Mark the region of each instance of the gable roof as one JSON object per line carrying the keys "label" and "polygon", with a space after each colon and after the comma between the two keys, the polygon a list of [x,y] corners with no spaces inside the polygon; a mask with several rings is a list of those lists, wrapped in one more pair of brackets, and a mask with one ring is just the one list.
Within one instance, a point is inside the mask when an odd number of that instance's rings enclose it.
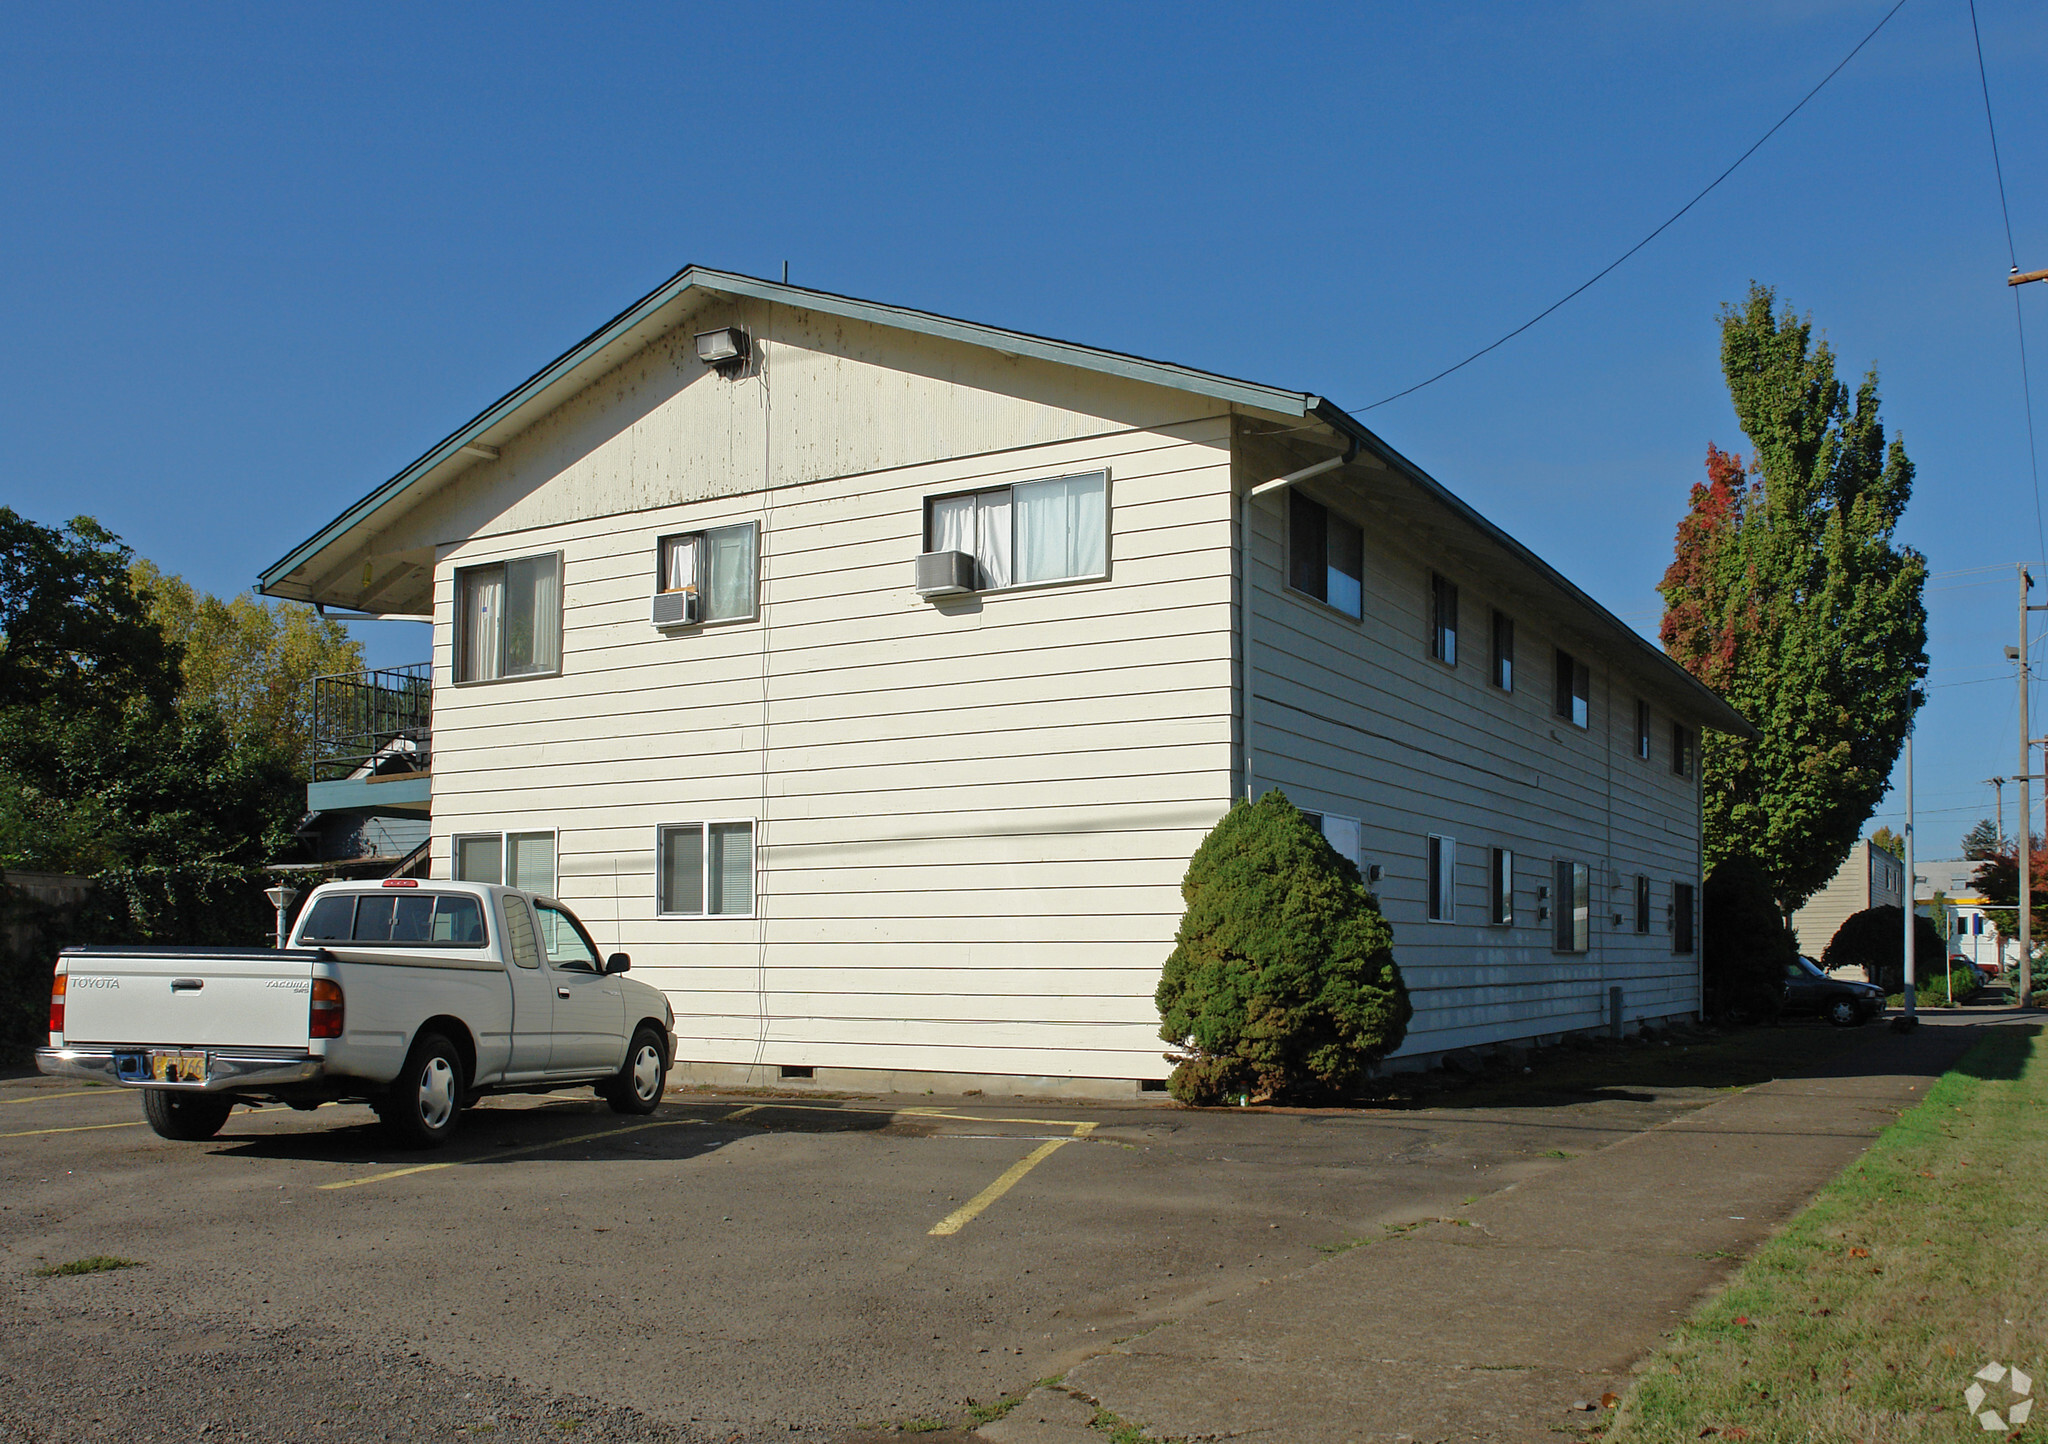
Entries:
{"label": "gable roof", "polygon": [[478,413],[261,573],[256,589],[267,596],[318,602],[313,581],[297,574],[330,546],[374,530],[377,516],[413,493],[434,490],[485,454],[469,450],[509,438],[681,322],[704,293],[762,300],[1182,391],[1280,416],[1319,421],[1404,477],[1589,614],[1593,628],[1691,699],[1709,725],[1746,738],[1756,732],[1729,704],[1517,540],[1500,529],[1342,409],[1319,396],[1137,356],[779,282],[691,265],[678,271]]}

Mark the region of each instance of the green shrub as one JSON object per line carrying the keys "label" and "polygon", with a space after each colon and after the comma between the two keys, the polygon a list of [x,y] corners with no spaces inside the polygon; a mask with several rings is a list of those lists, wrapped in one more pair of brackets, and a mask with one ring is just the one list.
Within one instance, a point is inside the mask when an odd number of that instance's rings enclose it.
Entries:
{"label": "green shrub", "polygon": [[[1901,908],[1886,905],[1858,912],[1843,921],[1820,960],[1829,971],[1848,966],[1862,966],[1868,979],[1889,994],[1899,993],[1903,986],[1903,916]],[[1916,914],[1915,925],[1916,973],[1940,979],[1948,949],[1930,919]],[[1916,990],[1925,991],[1926,981],[1916,981]]]}
{"label": "green shrub", "polygon": [[1175,1067],[1168,1088],[1182,1103],[1211,1104],[1246,1096],[1257,1099],[1329,1097],[1358,1087],[1382,1057],[1402,1043],[1412,1010],[1392,949],[1392,932],[1353,864],[1339,855],[1282,792],[1271,791],[1254,803],[1237,802],[1198,847],[1182,885],[1185,913],[1155,997]]}
{"label": "green shrub", "polygon": [[1766,873],[1753,858],[1740,853],[1723,861],[1706,880],[1702,895],[1702,974],[1704,1010],[1709,1017],[1762,1020],[1774,1017],[1782,1006],[1785,971],[1797,957],[1796,943],[1775,900]]}

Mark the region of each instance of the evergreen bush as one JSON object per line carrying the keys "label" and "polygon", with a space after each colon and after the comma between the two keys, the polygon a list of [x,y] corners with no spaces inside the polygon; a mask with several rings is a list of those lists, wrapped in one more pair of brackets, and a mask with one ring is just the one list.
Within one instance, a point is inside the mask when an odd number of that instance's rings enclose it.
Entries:
{"label": "evergreen bush", "polygon": [[1183,1103],[1211,1104],[1240,1099],[1307,1099],[1342,1095],[1360,1085],[1384,1056],[1401,1044],[1413,1010],[1393,954],[1391,930],[1352,862],[1340,856],[1284,794],[1276,790],[1249,804],[1238,801],[1197,848],[1181,887],[1186,910],[1156,993],[1163,1039],[1173,1046],[1170,1092]]}
{"label": "evergreen bush", "polygon": [[1782,1007],[1786,969],[1797,959],[1796,943],[1773,896],[1768,877],[1762,867],[1748,854],[1737,854],[1721,862],[1707,878],[1702,893],[1702,974],[1704,1010],[1709,1017],[1754,1020],[1773,1019]]}
{"label": "evergreen bush", "polygon": [[[1854,913],[1842,923],[1820,959],[1828,970],[1849,966],[1862,966],[1868,979],[1890,995],[1903,991],[1903,916],[1901,908],[1887,905]],[[1945,989],[1946,945],[1930,919],[1915,915],[1916,990],[1926,990],[1930,978]]]}

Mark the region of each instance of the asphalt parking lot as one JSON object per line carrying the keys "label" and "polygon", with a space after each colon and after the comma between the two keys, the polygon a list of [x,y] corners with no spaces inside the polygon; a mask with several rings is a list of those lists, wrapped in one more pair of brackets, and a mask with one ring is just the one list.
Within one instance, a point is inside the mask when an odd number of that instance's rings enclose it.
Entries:
{"label": "asphalt parking lot", "polygon": [[[364,1107],[240,1110],[209,1144],[170,1144],[142,1125],[137,1097],[17,1074],[0,1087],[0,1438],[619,1438],[839,1440],[867,1427],[963,1417],[968,1405],[1021,1391],[1108,1346],[1402,1224],[1434,1216],[1705,1104],[1709,1090],[1643,1089],[1527,1107],[1237,1112],[1129,1104],[674,1094],[652,1118],[623,1118],[584,1096],[484,1101],[441,1153],[394,1153]],[[107,1255],[141,1266],[50,1277],[42,1269]]]}

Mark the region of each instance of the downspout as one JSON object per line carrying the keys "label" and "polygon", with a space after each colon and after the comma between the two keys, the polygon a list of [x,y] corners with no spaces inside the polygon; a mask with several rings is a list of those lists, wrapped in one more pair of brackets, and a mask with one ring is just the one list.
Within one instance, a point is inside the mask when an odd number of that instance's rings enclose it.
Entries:
{"label": "downspout", "polygon": [[1254,781],[1253,705],[1254,679],[1251,645],[1251,609],[1255,591],[1252,574],[1251,504],[1255,499],[1283,490],[1299,482],[1337,469],[1353,461],[1360,448],[1360,436],[1345,430],[1346,450],[1341,454],[1249,488],[1240,500],[1241,599],[1238,616],[1238,648],[1242,671],[1242,695],[1245,795],[1247,802],[1256,800]]}

